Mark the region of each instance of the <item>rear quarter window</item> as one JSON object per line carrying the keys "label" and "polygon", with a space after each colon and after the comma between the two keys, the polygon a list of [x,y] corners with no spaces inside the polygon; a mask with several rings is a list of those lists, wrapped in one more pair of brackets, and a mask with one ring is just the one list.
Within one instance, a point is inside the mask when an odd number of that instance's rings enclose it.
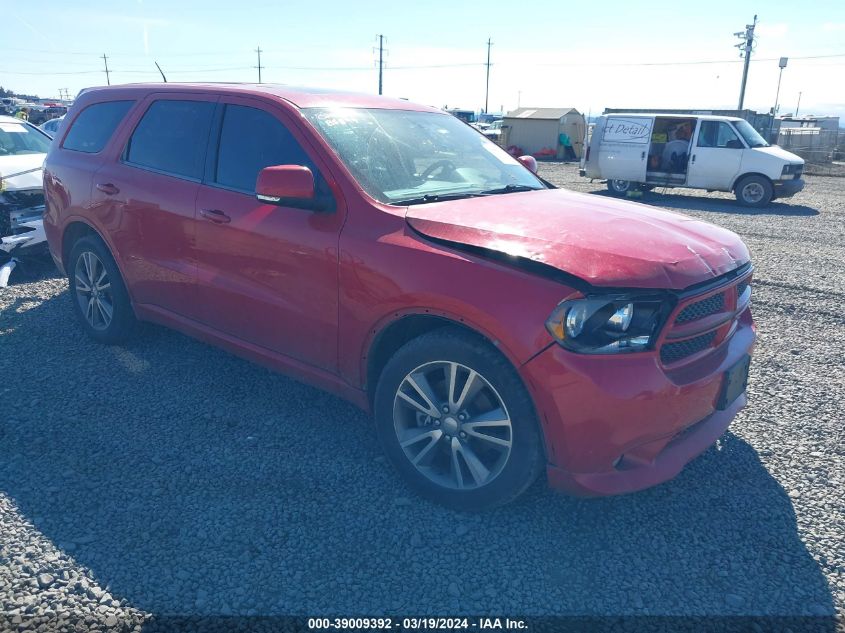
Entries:
{"label": "rear quarter window", "polygon": [[98,153],[103,149],[119,124],[132,106],[135,101],[112,101],[93,104],[84,109],[75,119],[62,144],[63,149],[87,153]]}

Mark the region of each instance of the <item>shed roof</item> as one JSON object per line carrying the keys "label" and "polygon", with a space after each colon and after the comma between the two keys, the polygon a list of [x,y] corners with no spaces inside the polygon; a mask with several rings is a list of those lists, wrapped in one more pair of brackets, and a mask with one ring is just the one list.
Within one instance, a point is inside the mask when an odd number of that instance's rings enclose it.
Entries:
{"label": "shed roof", "polygon": [[515,110],[507,113],[504,118],[532,119],[541,120],[557,120],[571,113],[578,113],[577,109],[571,108],[519,108]]}

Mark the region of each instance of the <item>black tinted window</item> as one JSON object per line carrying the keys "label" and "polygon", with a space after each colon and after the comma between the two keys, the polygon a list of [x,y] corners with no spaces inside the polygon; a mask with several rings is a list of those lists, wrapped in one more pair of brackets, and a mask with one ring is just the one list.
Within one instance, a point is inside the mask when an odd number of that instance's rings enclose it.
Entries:
{"label": "black tinted window", "polygon": [[227,105],[223,119],[215,181],[222,185],[254,193],[258,172],[265,167],[276,165],[305,165],[315,171],[311,162],[299,144],[285,126],[277,119],[265,111],[245,106]]}
{"label": "black tinted window", "polygon": [[126,160],[131,163],[182,176],[200,179],[202,174],[209,130],[215,104],[211,102],[195,101],[161,100],[153,103],[146,112],[133,133],[127,148]]}
{"label": "black tinted window", "polygon": [[94,104],[84,109],[75,120],[66,137],[63,144],[64,149],[89,153],[96,153],[102,150],[119,124],[134,102],[130,101],[114,101]]}

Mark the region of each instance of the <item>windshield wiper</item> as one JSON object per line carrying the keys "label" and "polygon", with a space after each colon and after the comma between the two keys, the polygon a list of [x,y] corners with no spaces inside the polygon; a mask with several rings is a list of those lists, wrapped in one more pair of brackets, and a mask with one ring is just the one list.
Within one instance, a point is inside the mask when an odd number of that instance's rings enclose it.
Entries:
{"label": "windshield wiper", "polygon": [[405,206],[461,199],[489,195],[489,192],[464,192],[462,193],[428,194],[418,197],[404,199],[390,202],[390,204],[401,206]]}
{"label": "windshield wiper", "polygon": [[481,193],[487,195],[491,195],[511,193],[516,192],[533,191],[540,190],[540,188],[525,185],[509,184],[501,188],[486,190]]}

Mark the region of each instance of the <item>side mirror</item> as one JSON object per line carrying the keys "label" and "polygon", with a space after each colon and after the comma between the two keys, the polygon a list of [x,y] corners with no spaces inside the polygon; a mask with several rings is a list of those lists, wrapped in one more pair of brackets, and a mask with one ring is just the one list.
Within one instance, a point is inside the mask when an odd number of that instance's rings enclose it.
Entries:
{"label": "side mirror", "polygon": [[533,156],[529,155],[524,155],[517,158],[519,162],[533,173],[536,174],[538,170],[538,165],[536,160]]}
{"label": "side mirror", "polygon": [[259,173],[256,184],[256,198],[262,202],[274,204],[286,204],[292,202],[298,202],[313,201],[315,194],[315,184],[313,174],[309,168],[301,165],[279,165],[264,168]]}

